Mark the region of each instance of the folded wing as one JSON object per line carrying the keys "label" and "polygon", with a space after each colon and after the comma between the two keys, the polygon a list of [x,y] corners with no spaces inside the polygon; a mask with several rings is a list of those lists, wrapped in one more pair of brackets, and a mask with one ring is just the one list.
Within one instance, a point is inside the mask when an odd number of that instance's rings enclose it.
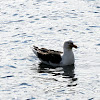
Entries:
{"label": "folded wing", "polygon": [[53,50],[44,48],[39,49],[38,47],[34,46],[33,47],[33,51],[35,51],[35,53],[39,59],[48,63],[50,62],[56,64],[60,63],[61,59],[62,61],[61,55],[63,52]]}

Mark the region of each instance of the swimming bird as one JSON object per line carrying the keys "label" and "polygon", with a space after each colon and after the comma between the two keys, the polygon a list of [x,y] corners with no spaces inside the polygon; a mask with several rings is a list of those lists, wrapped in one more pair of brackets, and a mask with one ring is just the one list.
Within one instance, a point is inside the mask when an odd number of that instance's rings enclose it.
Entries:
{"label": "swimming bird", "polygon": [[33,51],[37,57],[38,57],[41,62],[52,66],[63,66],[70,65],[74,64],[75,60],[74,58],[74,54],[72,50],[73,47],[76,48],[78,47],[72,42],[74,41],[68,40],[70,41],[65,41],[63,47],[63,52],[59,51],[51,50],[52,49],[40,48],[36,47],[38,46],[33,46]]}

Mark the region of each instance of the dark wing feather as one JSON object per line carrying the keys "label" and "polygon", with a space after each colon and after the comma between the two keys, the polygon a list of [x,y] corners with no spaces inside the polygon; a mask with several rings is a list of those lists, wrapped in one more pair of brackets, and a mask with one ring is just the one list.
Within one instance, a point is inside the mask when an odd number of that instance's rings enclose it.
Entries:
{"label": "dark wing feather", "polygon": [[50,62],[58,64],[56,63],[60,63],[60,62],[62,59],[60,54],[58,53],[51,53],[50,56]]}
{"label": "dark wing feather", "polygon": [[57,51],[56,51],[44,48],[39,49],[38,47],[34,46],[34,48],[37,52],[37,54],[38,58],[43,60],[44,61],[50,62],[49,61],[56,64],[59,63],[60,63],[61,59],[62,59],[60,54],[63,52]]}
{"label": "dark wing feather", "polygon": [[57,53],[62,54],[64,52],[54,50],[43,48],[39,49],[38,47],[34,46],[33,46],[36,51],[39,51],[43,53]]}
{"label": "dark wing feather", "polygon": [[61,59],[62,59],[59,53],[44,53],[38,52],[37,55],[38,53],[38,58],[42,59],[44,61],[50,62],[49,61],[53,63],[57,63],[55,64],[60,63]]}

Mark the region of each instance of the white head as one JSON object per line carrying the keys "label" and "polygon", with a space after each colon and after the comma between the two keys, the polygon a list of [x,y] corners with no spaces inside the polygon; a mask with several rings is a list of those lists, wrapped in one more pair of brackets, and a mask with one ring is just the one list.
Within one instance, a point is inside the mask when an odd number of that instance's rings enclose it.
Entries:
{"label": "white head", "polygon": [[73,44],[73,41],[69,40],[70,41],[65,41],[64,44],[63,48],[66,49],[70,50],[74,47],[75,48],[77,48],[77,46]]}

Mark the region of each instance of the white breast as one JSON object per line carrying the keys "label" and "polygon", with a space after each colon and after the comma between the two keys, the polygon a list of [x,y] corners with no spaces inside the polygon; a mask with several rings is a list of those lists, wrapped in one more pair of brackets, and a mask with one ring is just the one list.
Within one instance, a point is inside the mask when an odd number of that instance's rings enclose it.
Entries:
{"label": "white breast", "polygon": [[64,52],[63,56],[62,54],[62,63],[61,61],[62,65],[69,65],[74,64],[74,55],[72,51],[72,50],[69,51]]}

